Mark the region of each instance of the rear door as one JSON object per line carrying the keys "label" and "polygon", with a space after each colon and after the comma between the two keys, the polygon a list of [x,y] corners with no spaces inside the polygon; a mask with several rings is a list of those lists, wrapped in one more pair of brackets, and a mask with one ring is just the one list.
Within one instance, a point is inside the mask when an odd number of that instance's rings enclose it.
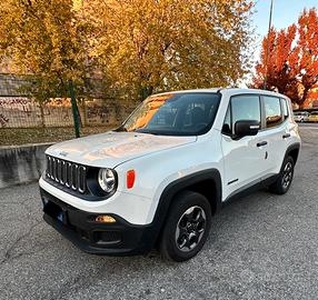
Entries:
{"label": "rear door", "polygon": [[267,156],[266,173],[264,177],[268,177],[278,172],[285,154],[289,141],[291,137],[288,126],[287,122],[288,114],[287,103],[285,99],[273,96],[262,96],[264,116],[263,123],[262,128],[263,126],[262,134],[264,134],[264,139],[267,143]]}

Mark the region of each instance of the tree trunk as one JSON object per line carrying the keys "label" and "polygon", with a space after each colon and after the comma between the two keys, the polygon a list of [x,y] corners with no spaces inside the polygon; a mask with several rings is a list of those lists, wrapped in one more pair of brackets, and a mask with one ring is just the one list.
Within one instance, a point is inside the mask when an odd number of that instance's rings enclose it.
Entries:
{"label": "tree trunk", "polygon": [[87,111],[85,102],[85,98],[80,98],[82,99],[79,99],[80,110],[80,114],[82,117],[80,118],[81,122],[81,127],[86,127],[87,125]]}

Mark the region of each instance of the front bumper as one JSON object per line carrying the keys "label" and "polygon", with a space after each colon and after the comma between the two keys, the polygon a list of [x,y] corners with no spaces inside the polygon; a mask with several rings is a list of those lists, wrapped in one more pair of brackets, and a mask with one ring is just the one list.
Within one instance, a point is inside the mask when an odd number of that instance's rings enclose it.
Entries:
{"label": "front bumper", "polygon": [[103,214],[90,213],[76,208],[61,201],[40,187],[41,198],[43,203],[44,220],[83,251],[95,254],[124,255],[129,255],[145,253],[149,251],[153,248],[155,242],[156,230],[152,225],[133,225],[116,215],[104,213],[113,217],[116,219],[116,223],[99,223],[95,221],[96,216]]}

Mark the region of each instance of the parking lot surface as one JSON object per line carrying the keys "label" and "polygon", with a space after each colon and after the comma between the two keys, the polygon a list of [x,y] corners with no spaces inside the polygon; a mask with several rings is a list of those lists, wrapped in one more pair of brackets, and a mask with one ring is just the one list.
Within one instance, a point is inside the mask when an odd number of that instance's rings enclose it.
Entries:
{"label": "parking lot surface", "polygon": [[0,299],[172,299],[318,299],[318,126],[301,126],[300,131],[303,141],[301,153],[296,167],[294,181],[289,192],[282,196],[273,195],[264,190],[227,204],[213,220],[209,239],[201,252],[193,259],[184,263],[165,262],[155,250],[146,256],[120,257],[94,256],[84,253],[76,248],[42,220],[41,205],[37,183],[0,190]]}

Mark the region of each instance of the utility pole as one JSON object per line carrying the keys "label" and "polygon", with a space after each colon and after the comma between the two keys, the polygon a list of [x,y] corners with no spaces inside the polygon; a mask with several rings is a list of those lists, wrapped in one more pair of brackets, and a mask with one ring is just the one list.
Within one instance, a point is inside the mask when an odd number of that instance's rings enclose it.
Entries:
{"label": "utility pole", "polygon": [[264,84],[263,89],[266,90],[267,86],[267,81],[268,65],[268,61],[270,45],[269,36],[270,36],[270,32],[272,24],[272,20],[273,6],[273,0],[271,0],[270,7],[269,18],[269,22],[267,38],[267,47],[265,59],[265,70]]}

